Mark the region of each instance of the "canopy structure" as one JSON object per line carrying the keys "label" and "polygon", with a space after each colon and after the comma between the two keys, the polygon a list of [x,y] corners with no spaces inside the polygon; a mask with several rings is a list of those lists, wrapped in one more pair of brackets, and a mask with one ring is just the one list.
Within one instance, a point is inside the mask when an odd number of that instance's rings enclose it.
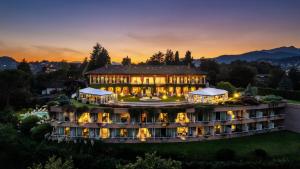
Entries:
{"label": "canopy structure", "polygon": [[188,97],[188,101],[194,103],[206,103],[215,104],[221,102],[222,102],[228,99],[228,91],[220,89],[212,88],[204,88],[191,92],[189,92]]}
{"label": "canopy structure", "polygon": [[117,95],[112,92],[104,90],[97,89],[89,87],[88,88],[80,89],[79,92],[79,97],[78,99],[85,103],[98,104],[103,104],[116,101],[117,99]]}

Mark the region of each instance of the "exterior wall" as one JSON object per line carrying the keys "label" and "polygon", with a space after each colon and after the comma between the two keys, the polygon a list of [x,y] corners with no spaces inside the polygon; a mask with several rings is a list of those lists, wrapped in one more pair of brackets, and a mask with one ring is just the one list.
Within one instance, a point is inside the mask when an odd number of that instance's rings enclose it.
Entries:
{"label": "exterior wall", "polygon": [[203,87],[206,82],[206,75],[200,75],[202,74],[196,75],[119,75],[91,74],[89,78],[90,85],[95,87],[114,92],[118,94],[122,93],[125,94],[139,94],[146,95],[151,93],[157,95],[160,93],[166,93],[170,95],[176,94],[179,95],[186,94],[191,91],[197,90],[199,87]]}
{"label": "exterior wall", "polygon": [[300,133],[300,105],[298,104],[287,104],[286,108],[285,112],[286,111],[285,126],[286,129],[292,131]]}
{"label": "exterior wall", "polygon": [[236,137],[266,132],[279,130],[283,128],[284,114],[283,109],[285,104],[272,105],[262,104],[264,105],[252,106],[226,107],[218,107],[209,112],[203,109],[196,109],[193,107],[189,107],[177,109],[178,111],[169,111],[165,108],[151,108],[137,109],[134,111],[130,108],[104,108],[94,109],[93,112],[85,112],[79,113],[71,111],[67,112],[57,107],[50,108],[53,129],[52,139],[63,140],[85,139],[94,140],[101,140],[105,142],[119,143],[122,142],[128,143],[149,142],[173,142],[194,141]]}

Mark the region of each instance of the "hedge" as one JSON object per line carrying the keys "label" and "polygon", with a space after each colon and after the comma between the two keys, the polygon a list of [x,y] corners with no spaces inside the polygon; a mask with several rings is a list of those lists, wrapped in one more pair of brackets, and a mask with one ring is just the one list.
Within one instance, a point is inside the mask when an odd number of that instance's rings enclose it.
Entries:
{"label": "hedge", "polygon": [[258,95],[263,95],[261,96],[268,95],[275,95],[280,96],[286,99],[295,100],[300,100],[300,91],[286,90],[281,90],[269,88],[258,88]]}

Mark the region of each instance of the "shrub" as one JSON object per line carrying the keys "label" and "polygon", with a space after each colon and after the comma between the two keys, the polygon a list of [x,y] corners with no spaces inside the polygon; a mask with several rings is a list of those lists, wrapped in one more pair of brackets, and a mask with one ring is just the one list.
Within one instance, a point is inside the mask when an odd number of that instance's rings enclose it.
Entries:
{"label": "shrub", "polygon": [[228,91],[228,92],[231,96],[236,90],[235,86],[233,86],[230,82],[226,82],[222,81],[218,83],[217,82],[216,88],[220,89],[224,89],[224,90]]}
{"label": "shrub", "polygon": [[267,95],[262,97],[262,101],[270,103],[277,102],[278,102],[282,101],[282,97],[273,95]]}
{"label": "shrub", "polygon": [[234,150],[226,148],[218,150],[215,154],[215,158],[218,160],[223,161],[231,161],[235,159],[235,155],[236,155]]}
{"label": "shrub", "polygon": [[32,115],[33,116],[29,116],[23,119],[20,124],[20,128],[21,132],[23,132],[25,134],[29,134],[31,129],[38,124],[36,123],[40,121],[39,117]]}
{"label": "shrub", "polygon": [[181,162],[175,160],[169,159],[163,159],[159,156],[156,155],[156,153],[146,153],[145,156],[145,158],[139,157],[137,157],[137,159],[135,163],[130,163],[126,165],[119,165],[115,168],[120,169],[170,169],[168,168],[175,169],[181,169]]}
{"label": "shrub", "polygon": [[44,135],[47,133],[51,132],[52,129],[50,124],[46,123],[48,124],[44,123],[46,124],[43,124],[36,126],[31,129],[31,136],[33,139],[40,140],[44,139]]}
{"label": "shrub", "polygon": [[260,160],[264,160],[268,159],[268,155],[266,151],[262,149],[255,149],[253,152],[253,154],[255,158],[255,159]]}

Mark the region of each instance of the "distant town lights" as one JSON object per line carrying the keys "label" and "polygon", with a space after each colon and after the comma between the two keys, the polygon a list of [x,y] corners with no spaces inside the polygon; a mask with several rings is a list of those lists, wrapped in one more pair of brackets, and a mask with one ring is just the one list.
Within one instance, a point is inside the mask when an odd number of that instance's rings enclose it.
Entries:
{"label": "distant town lights", "polygon": [[236,98],[240,97],[240,94],[238,93],[234,93],[233,97],[234,95],[234,98]]}

